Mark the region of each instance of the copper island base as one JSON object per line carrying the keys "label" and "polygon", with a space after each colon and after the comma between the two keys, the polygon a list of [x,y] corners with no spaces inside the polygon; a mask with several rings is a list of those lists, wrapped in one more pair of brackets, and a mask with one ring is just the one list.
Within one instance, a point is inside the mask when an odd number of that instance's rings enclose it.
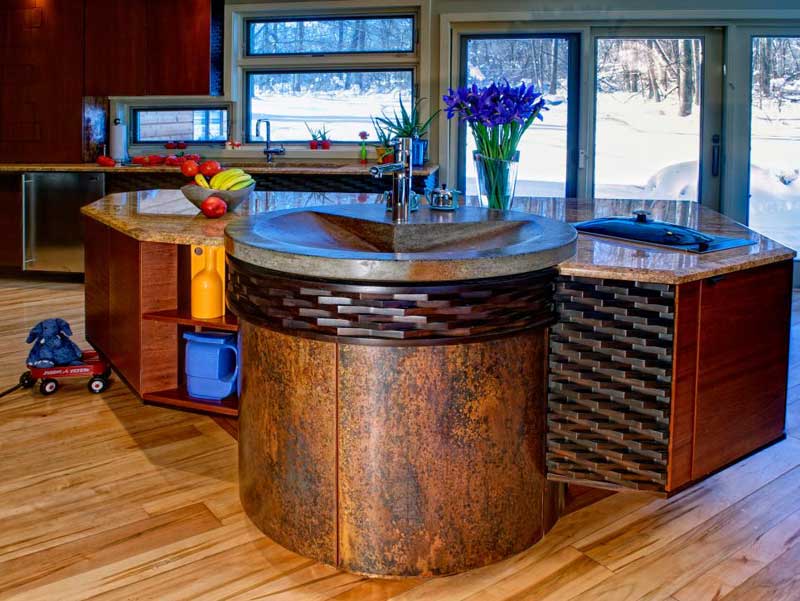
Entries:
{"label": "copper island base", "polygon": [[[540,539],[557,519],[558,485],[545,481],[545,459],[547,330],[553,319],[553,270],[489,280],[429,285],[359,285],[297,280],[230,259],[229,304],[240,317],[241,368],[239,462],[242,505],[254,523],[272,539],[295,552],[348,571],[375,576],[429,576],[451,574],[489,564],[526,549]],[[365,332],[378,330],[390,338],[365,337]],[[318,326],[327,310],[333,326]]]}

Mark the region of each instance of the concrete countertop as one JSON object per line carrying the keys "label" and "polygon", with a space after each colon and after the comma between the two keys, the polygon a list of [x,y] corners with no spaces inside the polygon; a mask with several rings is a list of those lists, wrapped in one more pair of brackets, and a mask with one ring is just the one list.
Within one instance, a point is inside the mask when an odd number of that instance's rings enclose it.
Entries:
{"label": "concrete countertop", "polygon": [[[627,216],[637,209],[650,210],[654,219],[692,227],[706,233],[753,239],[756,244],[707,254],[696,254],[579,234],[576,255],[558,265],[563,275],[678,284],[790,259],[795,256],[794,251],[735,222],[716,212],[689,201],[605,200],[585,200],[542,198],[516,198],[512,209],[571,223],[606,216]],[[110,195],[83,208],[84,214],[138,240],[179,244],[222,245],[225,226],[243,215],[294,208],[346,204],[373,204],[381,201],[381,195],[367,193],[257,192],[235,212],[215,220],[206,219],[178,190],[151,190]]]}

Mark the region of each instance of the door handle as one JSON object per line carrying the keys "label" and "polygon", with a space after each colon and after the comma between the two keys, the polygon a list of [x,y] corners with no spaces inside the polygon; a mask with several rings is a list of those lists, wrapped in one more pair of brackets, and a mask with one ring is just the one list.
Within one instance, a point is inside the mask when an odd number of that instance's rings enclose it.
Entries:
{"label": "door handle", "polygon": [[711,169],[713,177],[718,177],[720,172],[720,134],[716,134],[712,136],[712,164]]}

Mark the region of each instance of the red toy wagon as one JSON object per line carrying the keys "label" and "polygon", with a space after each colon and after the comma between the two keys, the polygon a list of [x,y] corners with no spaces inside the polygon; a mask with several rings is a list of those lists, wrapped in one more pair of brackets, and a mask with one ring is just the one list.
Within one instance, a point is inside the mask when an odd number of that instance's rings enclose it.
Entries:
{"label": "red toy wagon", "polygon": [[31,388],[36,384],[37,380],[41,380],[40,391],[43,395],[49,395],[55,393],[59,387],[59,381],[55,378],[89,377],[87,387],[90,392],[97,394],[105,390],[109,385],[109,379],[111,372],[110,366],[93,350],[83,351],[82,358],[83,364],[68,366],[57,366],[45,368],[40,368],[29,366],[29,371],[24,372],[20,378],[20,385],[25,388]]}

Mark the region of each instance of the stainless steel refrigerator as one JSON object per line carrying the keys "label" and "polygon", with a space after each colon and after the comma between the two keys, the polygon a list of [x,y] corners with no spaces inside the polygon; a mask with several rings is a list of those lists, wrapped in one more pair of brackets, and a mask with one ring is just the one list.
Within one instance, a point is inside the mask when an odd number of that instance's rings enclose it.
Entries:
{"label": "stainless steel refrigerator", "polygon": [[84,227],[80,212],[82,206],[100,199],[105,193],[105,178],[103,173],[54,172],[50,173],[24,173],[22,179],[24,216],[23,229],[23,267],[24,271],[84,273],[83,243]]}

